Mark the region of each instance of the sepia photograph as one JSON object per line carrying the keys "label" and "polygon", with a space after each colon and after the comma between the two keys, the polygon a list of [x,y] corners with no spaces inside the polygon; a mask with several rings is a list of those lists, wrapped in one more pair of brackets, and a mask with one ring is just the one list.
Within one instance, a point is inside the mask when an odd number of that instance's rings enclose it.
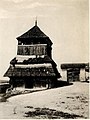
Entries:
{"label": "sepia photograph", "polygon": [[89,119],[89,87],[90,83],[89,72],[89,0],[0,0],[0,119]]}

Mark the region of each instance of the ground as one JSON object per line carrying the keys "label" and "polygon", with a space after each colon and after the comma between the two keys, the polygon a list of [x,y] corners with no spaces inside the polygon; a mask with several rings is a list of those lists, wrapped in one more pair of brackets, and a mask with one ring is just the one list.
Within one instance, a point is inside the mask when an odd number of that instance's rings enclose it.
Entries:
{"label": "ground", "polygon": [[48,119],[56,118],[60,119],[61,118],[71,118],[75,119],[81,118],[86,119],[84,118],[89,118],[89,83],[81,82],[74,82],[73,85],[62,87],[40,91],[26,94],[14,96],[9,98],[7,102],[1,102],[0,105],[0,119],[7,119],[5,118],[14,119],[20,119],[25,118],[23,119],[38,118],[50,118]]}

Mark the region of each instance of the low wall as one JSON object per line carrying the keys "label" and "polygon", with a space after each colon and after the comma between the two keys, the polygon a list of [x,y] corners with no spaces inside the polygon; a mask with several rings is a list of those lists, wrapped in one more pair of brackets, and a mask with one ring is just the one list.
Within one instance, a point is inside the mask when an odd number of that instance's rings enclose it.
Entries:
{"label": "low wall", "polygon": [[8,83],[5,84],[5,83],[1,84],[0,85],[0,93],[5,93],[7,88],[11,87],[10,86],[10,84]]}

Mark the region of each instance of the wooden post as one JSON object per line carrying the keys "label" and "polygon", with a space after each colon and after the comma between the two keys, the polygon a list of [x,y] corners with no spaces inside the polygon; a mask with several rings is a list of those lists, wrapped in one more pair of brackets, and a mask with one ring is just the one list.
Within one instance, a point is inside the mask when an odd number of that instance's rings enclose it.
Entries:
{"label": "wooden post", "polygon": [[49,78],[48,81],[48,90],[50,86],[49,85]]}

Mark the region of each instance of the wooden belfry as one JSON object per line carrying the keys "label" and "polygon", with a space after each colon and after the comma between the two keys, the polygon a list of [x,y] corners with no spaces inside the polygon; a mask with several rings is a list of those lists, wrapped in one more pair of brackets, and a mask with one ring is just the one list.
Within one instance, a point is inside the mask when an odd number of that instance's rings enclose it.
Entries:
{"label": "wooden belfry", "polygon": [[48,36],[43,33],[37,25],[37,19],[35,22],[35,26],[33,27],[21,36],[17,37],[18,43],[17,56],[13,59],[11,60],[9,69],[7,71],[4,76],[10,78],[10,83],[13,87],[22,86],[26,88],[41,87],[46,87],[51,88],[56,86],[57,78],[60,78],[60,74],[57,69],[56,67],[57,67],[56,63],[52,60],[52,43]]}

